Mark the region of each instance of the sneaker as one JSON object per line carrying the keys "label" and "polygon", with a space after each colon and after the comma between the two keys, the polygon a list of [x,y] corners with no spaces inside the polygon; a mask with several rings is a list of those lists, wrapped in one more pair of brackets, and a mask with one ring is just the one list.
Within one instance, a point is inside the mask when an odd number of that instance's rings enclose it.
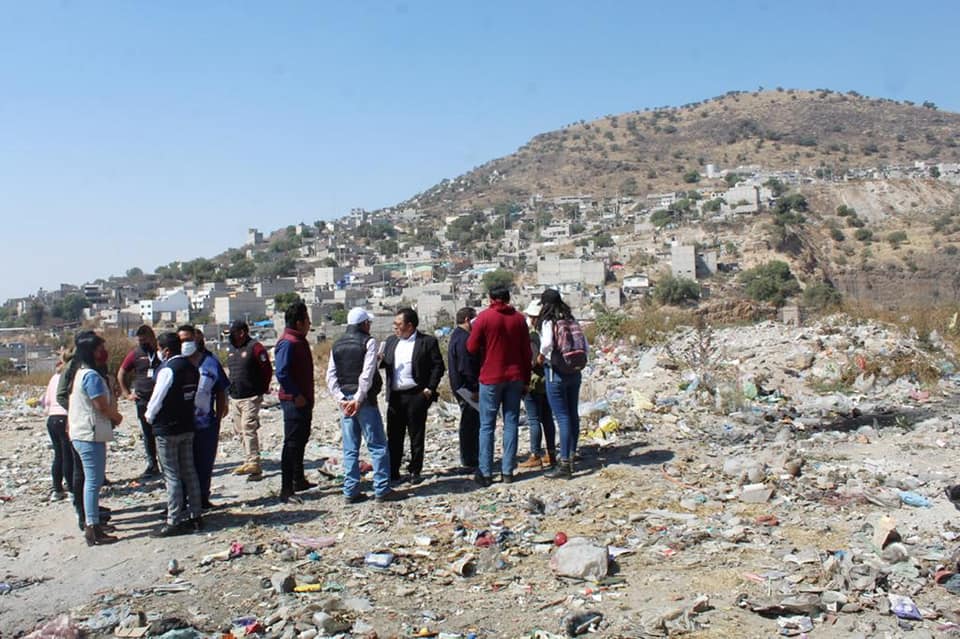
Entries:
{"label": "sneaker", "polygon": [[245,462],[233,470],[231,474],[238,475],[242,475],[261,474],[262,470],[260,464],[255,462]]}
{"label": "sneaker", "polygon": [[409,483],[413,485],[418,485],[423,482],[423,476],[419,474],[412,474],[409,479]]}
{"label": "sneaker", "polygon": [[474,476],[474,481],[480,486],[484,488],[491,486],[493,482],[492,477],[488,477],[483,475],[478,471]]}
{"label": "sneaker", "polygon": [[360,492],[354,495],[344,495],[344,504],[351,505],[361,503],[367,501],[369,496],[364,493]]}
{"label": "sneaker", "polygon": [[544,463],[544,459],[541,455],[531,454],[528,459],[518,464],[518,468],[523,469],[533,469],[537,470],[542,469]]}
{"label": "sneaker", "polygon": [[66,493],[62,490],[55,490],[50,493],[49,500],[51,502],[63,501],[62,500],[66,499]]}
{"label": "sneaker", "polygon": [[376,495],[374,500],[378,503],[385,503],[401,501],[409,497],[408,494],[393,490],[388,490],[387,492],[381,495]]}

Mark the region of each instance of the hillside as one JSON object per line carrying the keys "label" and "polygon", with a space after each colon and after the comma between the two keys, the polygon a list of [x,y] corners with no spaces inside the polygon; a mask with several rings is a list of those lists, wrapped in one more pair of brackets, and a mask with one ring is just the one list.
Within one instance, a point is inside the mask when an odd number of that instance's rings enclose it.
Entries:
{"label": "hillside", "polygon": [[613,115],[590,122],[583,121],[538,136],[509,156],[493,160],[455,179],[446,180],[403,203],[422,209],[459,209],[521,199],[536,193],[551,195],[587,193],[598,197],[658,192],[683,187],[685,173],[713,164],[725,169],[751,164],[779,170],[821,168],[838,172],[850,168],[909,163],[928,158],[950,163],[960,160],[960,114],[939,111],[933,104],[919,105],[827,91],[777,90],[750,93],[732,92],[717,98],[675,108],[666,108]]}

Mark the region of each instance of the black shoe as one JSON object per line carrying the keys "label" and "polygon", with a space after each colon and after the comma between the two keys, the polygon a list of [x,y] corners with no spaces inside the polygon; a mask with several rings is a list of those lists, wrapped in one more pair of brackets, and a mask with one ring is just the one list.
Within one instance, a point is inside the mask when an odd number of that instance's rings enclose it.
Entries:
{"label": "black shoe", "polygon": [[198,516],[183,523],[191,531],[195,533],[202,532],[204,528],[203,519],[199,516]]}
{"label": "black shoe", "polygon": [[174,525],[166,523],[158,529],[154,530],[151,534],[152,537],[158,538],[176,536],[184,534],[186,531],[182,525]]}
{"label": "black shoe", "polygon": [[545,473],[544,476],[551,479],[571,479],[573,474],[573,462],[571,461],[560,459],[556,465]]}
{"label": "black shoe", "polygon": [[501,474],[501,479],[502,483],[507,484],[512,484],[514,480],[514,476],[513,473]]}
{"label": "black shoe", "polygon": [[409,483],[413,485],[418,485],[423,482],[423,476],[418,473],[416,474],[412,474],[409,479]]}
{"label": "black shoe", "polygon": [[344,503],[348,505],[358,504],[364,502],[368,500],[368,495],[361,492],[354,495],[344,495]]}
{"label": "black shoe", "polygon": [[410,495],[392,490],[390,490],[384,494],[375,496],[375,501],[378,503],[386,503],[400,501],[407,499]]}
{"label": "black shoe", "polygon": [[246,476],[246,482],[258,482],[262,480],[263,476],[262,472],[258,473],[251,473]]}
{"label": "black shoe", "polygon": [[300,492],[309,490],[316,487],[318,485],[305,479],[295,483],[293,487],[294,492]]}
{"label": "black shoe", "polygon": [[284,503],[288,503],[303,504],[302,499],[296,496],[292,490],[281,490],[279,497],[279,501]]}
{"label": "black shoe", "polygon": [[491,486],[493,482],[492,477],[488,477],[481,474],[478,471],[474,476],[474,481],[480,486],[484,488]]}

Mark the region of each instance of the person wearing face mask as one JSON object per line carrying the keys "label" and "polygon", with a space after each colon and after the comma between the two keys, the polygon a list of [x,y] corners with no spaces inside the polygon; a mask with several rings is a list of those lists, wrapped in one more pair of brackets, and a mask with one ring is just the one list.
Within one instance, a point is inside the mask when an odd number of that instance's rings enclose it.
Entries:
{"label": "person wearing face mask", "polygon": [[[167,522],[153,533],[156,537],[165,537],[202,529],[201,509],[202,502],[193,451],[195,398],[201,375],[192,362],[181,354],[181,340],[176,333],[168,332],[159,336],[157,353],[162,363],[156,374],[156,383],[145,412],[145,418],[153,426],[157,441],[157,450],[167,490]],[[189,507],[189,518],[184,514]]]}
{"label": "person wearing face mask", "polygon": [[215,507],[209,500],[213,469],[217,451],[221,419],[227,412],[226,390],[229,386],[229,382],[222,366],[215,356],[205,349],[203,332],[189,324],[178,327],[178,335],[181,340],[181,351],[197,368],[200,374],[195,402],[194,419],[196,432],[194,438],[194,457],[200,488],[203,510]]}
{"label": "person wearing face mask", "polygon": [[113,543],[118,539],[106,533],[113,531],[101,519],[99,505],[99,493],[105,473],[107,442],[113,439],[113,428],[121,423],[123,418],[113,405],[107,377],[97,370],[107,362],[107,354],[104,339],[91,331],[80,333],[76,340],[76,359],[79,367],[74,377],[70,394],[68,424],[70,440],[81,461],[84,479],[82,489],[82,496],[84,515],[84,538],[89,546]]}
{"label": "person wearing face mask", "polygon": [[121,396],[135,403],[142,434],[146,465],[142,475],[145,479],[158,476],[156,442],[152,426],[145,419],[145,411],[154,387],[156,372],[160,365],[160,361],[157,355],[157,341],[153,329],[147,325],[142,325],[136,330],[137,346],[128,352],[117,373],[117,380],[121,392]]}
{"label": "person wearing face mask", "polygon": [[[539,301],[533,299],[524,311],[529,329],[532,355],[532,370],[529,388],[523,399],[530,435],[530,457],[525,461],[518,464],[518,468],[526,470],[538,470],[546,466],[553,467],[556,463],[556,430],[552,412],[546,394],[545,371],[543,364],[537,362],[542,341],[536,325],[541,309]],[[542,447],[545,439],[546,450]]]}

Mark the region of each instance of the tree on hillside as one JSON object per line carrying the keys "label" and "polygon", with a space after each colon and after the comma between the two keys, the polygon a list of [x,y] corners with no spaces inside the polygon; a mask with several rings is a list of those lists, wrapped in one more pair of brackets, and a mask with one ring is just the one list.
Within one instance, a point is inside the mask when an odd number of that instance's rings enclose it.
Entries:
{"label": "tree on hillside", "polygon": [[492,287],[501,286],[512,287],[514,280],[514,276],[513,272],[503,269],[498,269],[491,271],[489,271],[483,275],[482,279],[485,290],[489,291]]}
{"label": "tree on hillside", "polygon": [[788,298],[798,293],[800,289],[799,285],[786,262],[775,260],[757,266],[740,274],[740,281],[749,297],[758,301],[770,302],[778,306],[782,306]]}
{"label": "tree on hillside", "polygon": [[31,304],[27,312],[28,320],[32,326],[37,327],[42,326],[44,320],[46,316],[46,308],[42,303],[35,299]]}
{"label": "tree on hillside", "polygon": [[286,292],[277,294],[274,298],[274,307],[275,313],[282,314],[292,305],[303,300],[301,298],[296,292]]}
{"label": "tree on hillside", "polygon": [[83,314],[83,309],[90,305],[88,301],[84,296],[77,293],[70,293],[61,300],[54,303],[51,308],[51,316],[71,322],[80,320]]}
{"label": "tree on hillside", "polygon": [[699,299],[700,293],[700,288],[697,282],[689,279],[671,276],[667,276],[658,281],[654,288],[653,295],[654,299],[661,304],[678,305],[688,301],[695,301]]}

